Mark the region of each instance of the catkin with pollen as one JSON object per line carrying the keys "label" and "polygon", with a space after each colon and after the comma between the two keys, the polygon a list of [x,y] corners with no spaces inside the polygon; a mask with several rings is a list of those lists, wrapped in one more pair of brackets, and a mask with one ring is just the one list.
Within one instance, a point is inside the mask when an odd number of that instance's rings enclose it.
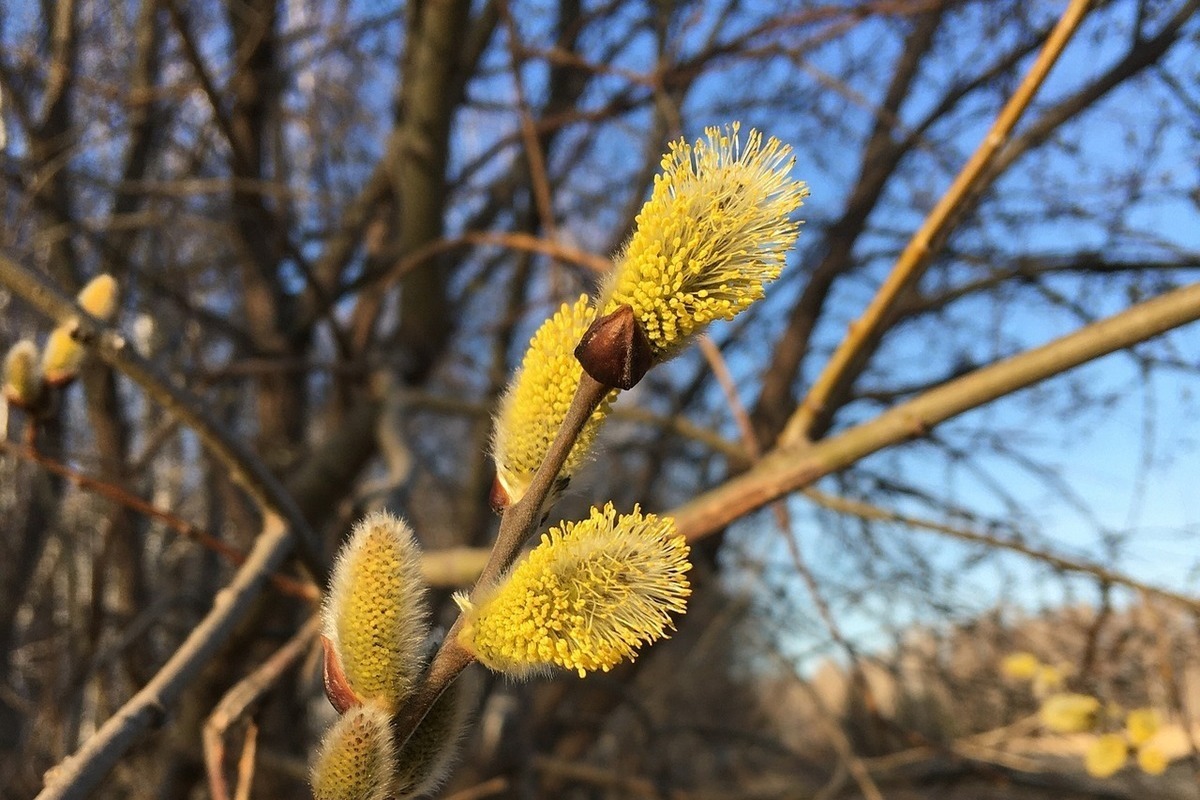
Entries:
{"label": "catkin with pollen", "polygon": [[336,561],[324,610],[326,636],[335,651],[349,687],[357,697],[393,712],[412,693],[423,667],[423,643],[428,632],[427,611],[420,571],[420,551],[407,524],[384,511],[366,515],[356,526]]}
{"label": "catkin with pollen", "polygon": [[618,516],[610,502],[603,510],[594,508],[586,521],[563,523],[542,536],[541,541],[495,588],[474,602],[460,595],[455,597],[465,615],[459,641],[487,667],[519,678],[557,666],[577,671],[581,677],[594,670],[608,671],[622,661],[635,659],[638,647],[662,637],[672,625],[671,613],[684,613],[690,588],[686,578],[688,546],[670,518],[641,513],[636,506],[631,514]]}
{"label": "catkin with pollen", "polygon": [[604,288],[598,305],[602,314],[610,314],[623,305],[630,305],[658,361],[670,357],[706,324],[718,319],[730,319],[764,294],[764,284],[777,278],[799,234],[799,223],[790,219],[808,193],[806,185],[789,177],[794,161],[789,146],[752,130],[743,144],[738,123],[724,128],[708,127],[704,138],[690,145],[682,139],[672,143],[656,178],[650,199],[641,207],[634,232]]}
{"label": "catkin with pollen", "polygon": [[[492,450],[497,471],[497,480],[504,492],[504,504],[518,502],[524,495],[565,417],[582,375],[582,368],[572,352],[596,316],[587,295],[582,295],[572,304],[565,304],[541,326],[532,338],[519,368],[501,400],[494,427]],[[559,476],[568,479],[584,462],[601,425],[608,412],[614,392],[594,412],[576,441]]]}

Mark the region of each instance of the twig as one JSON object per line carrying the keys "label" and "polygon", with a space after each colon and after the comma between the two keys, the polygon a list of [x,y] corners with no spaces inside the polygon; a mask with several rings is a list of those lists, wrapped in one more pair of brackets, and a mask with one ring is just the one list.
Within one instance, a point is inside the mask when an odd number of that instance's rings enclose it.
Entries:
{"label": "twig", "polygon": [[817,504],[834,511],[866,519],[893,522],[942,534],[957,539],[1015,552],[1048,564],[1059,570],[1091,575],[1103,582],[1127,587],[1136,591],[1164,599],[1196,612],[1200,612],[1200,600],[1146,584],[1124,574],[1098,564],[1074,560],[1018,542],[897,512],[857,500],[832,495],[808,487],[802,493]]}
{"label": "twig", "polygon": [[[789,513],[785,501],[779,500],[772,504],[777,529],[789,551],[792,561],[829,633],[852,660],[858,658],[854,649],[843,635],[818,583],[804,558],[794,534]],[[701,349],[725,395],[727,404],[737,423],[746,452],[753,463],[761,459],[761,445],[755,433],[749,414],[741,400],[729,369],[718,347],[705,335],[700,338]],[[882,795],[860,757],[831,714],[806,682],[805,688],[812,694],[827,726],[834,729],[830,734],[839,755],[841,768],[827,786],[830,797],[835,795],[834,787],[840,782],[842,774],[851,776],[864,796],[870,800],[882,800]]]}
{"label": "twig", "polygon": [[238,765],[238,781],[234,800],[250,800],[255,766],[255,758],[257,747],[258,726],[251,720],[248,724],[243,745],[242,752]]}
{"label": "twig", "polygon": [[246,677],[233,686],[221,699],[206,720],[202,735],[205,761],[209,784],[214,800],[230,800],[224,769],[224,738],[229,728],[244,715],[249,707],[260,699],[309,647],[320,630],[321,620],[319,615],[314,615],[291,639]]}
{"label": "twig", "polygon": [[556,437],[524,496],[505,511],[491,556],[476,586],[486,586],[511,564],[517,553],[540,521],[544,503],[575,442],[594,411],[612,389],[596,381],[584,372],[574,397]]}
{"label": "twig", "polygon": [[748,412],[738,393],[737,388],[720,349],[706,332],[697,339],[701,352],[718,382],[738,429],[745,455],[753,462],[762,457],[761,448]]}
{"label": "twig", "polygon": [[814,687],[806,680],[797,675],[798,686],[806,693],[816,709],[821,722],[832,745],[837,752],[841,762],[859,787],[865,797],[869,800],[883,800],[883,795],[872,778],[862,758],[855,753],[851,742],[837,719]]}
{"label": "twig", "polygon": [[268,575],[282,563],[293,544],[285,520],[269,512],[253,548],[229,585],[215,596],[212,608],[154,677],[101,726],[78,750],[46,773],[45,786],[35,800],[74,800],[86,798],[143,731],[165,720],[166,711],[230,636],[261,591]]}
{"label": "twig", "polygon": [[978,370],[922,394],[869,421],[808,446],[779,446],[746,472],[700,495],[671,511],[679,531],[692,540],[702,538],[746,514],[786,494],[804,488],[825,475],[841,470],[870,454],[910,438],[922,436],[943,421],[1093,360],[1200,319],[1200,282],[1176,289],[1048,343]]}
{"label": "twig", "polygon": [[[596,381],[584,372],[578,387],[555,439],[522,498],[505,509],[495,543],[472,592],[472,598],[483,588],[490,586],[515,559],[520,549],[541,521],[544,503],[576,440],[594,411],[612,389]],[[404,743],[421,722],[439,696],[474,659],[457,640],[462,621],[461,614],[448,632],[441,646],[432,660],[421,685],[396,715],[393,725],[398,745]]]}
{"label": "twig", "polygon": [[456,236],[434,240],[391,263],[390,267],[383,273],[372,273],[348,285],[345,291],[354,291],[377,281],[381,284],[374,291],[382,291],[398,282],[407,273],[435,257],[450,251],[473,245],[488,245],[502,247],[514,250],[541,254],[583,267],[598,274],[605,274],[613,267],[609,260],[599,255],[530,234],[520,232],[466,231]]}
{"label": "twig", "polygon": [[0,282],[35,309],[61,324],[71,321],[74,325],[73,337],[90,348],[106,363],[130,378],[167,411],[177,417],[194,430],[203,444],[229,471],[231,477],[242,486],[263,511],[282,518],[297,540],[301,559],[317,584],[324,584],[326,569],[316,537],[293,498],[259,458],[240,441],[222,428],[205,410],[206,404],[183,389],[174,386],[158,373],[151,364],[136,354],[122,335],[79,309],[73,301],[48,284],[38,274],[0,253]]}
{"label": "twig", "polygon": [[909,241],[890,273],[859,320],[853,323],[803,401],[788,421],[780,440],[785,446],[806,440],[816,418],[825,411],[826,405],[837,386],[847,377],[851,364],[862,355],[869,342],[882,331],[897,300],[921,275],[938,242],[949,230],[962,201],[970,195],[997,152],[1005,145],[1011,132],[1084,17],[1092,0],[1071,0],[1027,74],[998,115],[989,131],[948,189]]}
{"label": "twig", "polygon": [[[34,463],[84,489],[147,517],[158,520],[171,529],[219,555],[236,566],[242,565],[247,558],[243,552],[175,514],[127,491],[119,485],[93,478],[49,457],[27,445],[19,445],[0,439],[0,451]],[[314,584],[300,581],[280,573],[272,573],[268,579],[282,593],[312,602],[319,598],[320,592]]]}
{"label": "twig", "polygon": [[442,800],[478,800],[507,792],[509,788],[509,780],[503,776],[498,776],[446,796]]}
{"label": "twig", "polygon": [[541,226],[550,237],[554,239],[556,228],[550,186],[546,165],[545,155],[538,137],[521,72],[523,64],[522,52],[523,46],[519,37],[519,32],[507,1],[498,2],[498,8],[506,30],[513,85],[522,138],[530,173],[530,183]]}
{"label": "twig", "polygon": [[667,793],[658,791],[653,781],[605,768],[550,757],[538,754],[532,761],[533,768],[543,774],[566,779],[616,791],[622,796],[642,798],[649,800],[662,800],[666,798],[678,800],[688,796],[682,792],[674,791]]}

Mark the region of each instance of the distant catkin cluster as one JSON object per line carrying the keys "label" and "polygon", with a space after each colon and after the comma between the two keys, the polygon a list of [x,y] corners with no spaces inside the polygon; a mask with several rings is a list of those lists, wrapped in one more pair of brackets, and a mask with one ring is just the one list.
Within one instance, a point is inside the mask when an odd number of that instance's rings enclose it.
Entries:
{"label": "distant catkin cluster", "polygon": [[1053,670],[1054,679],[1049,688],[1058,689],[1065,680],[1061,669],[1045,666],[1033,653],[1017,652],[1006,656],[1001,663],[1001,672],[1011,679],[1031,682],[1036,693],[1044,698],[1038,713],[1039,719],[1047,730],[1060,734],[1091,734],[1095,737],[1085,753],[1084,764],[1087,773],[1098,778],[1108,778],[1125,767],[1131,751],[1139,768],[1147,774],[1160,775],[1169,765],[1168,755],[1156,738],[1161,728],[1161,716],[1153,708],[1138,708],[1126,712],[1115,704],[1106,704],[1094,695],[1061,691],[1039,691],[1038,680],[1044,680],[1044,670]]}
{"label": "distant catkin cluster", "polygon": [[[3,393],[8,403],[36,415],[41,414],[48,408],[53,390],[66,387],[77,377],[87,353],[86,349],[74,338],[78,320],[69,320],[52,329],[41,351],[32,339],[23,339],[11,347],[4,360]],[[119,288],[115,279],[107,274],[101,274],[89,281],[78,294],[76,300],[80,307],[90,315],[104,322],[114,319],[119,306]]]}

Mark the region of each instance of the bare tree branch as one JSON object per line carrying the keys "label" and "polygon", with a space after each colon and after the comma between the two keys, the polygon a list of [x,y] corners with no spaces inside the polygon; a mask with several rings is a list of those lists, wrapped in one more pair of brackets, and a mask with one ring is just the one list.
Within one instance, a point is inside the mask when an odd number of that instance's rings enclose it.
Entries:
{"label": "bare tree branch", "polygon": [[77,752],[46,773],[44,789],[37,795],[37,800],[80,800],[87,797],[125,753],[146,730],[163,722],[167,711],[213,657],[248,611],[265,584],[268,575],[280,566],[291,548],[292,538],[284,520],[267,511],[263,528],[245,562],[228,586],[216,596],[213,607],[151,680],[98,729]]}
{"label": "bare tree branch", "polygon": [[1140,304],[1052,342],[968,374],[891,409],[875,419],[808,446],[777,447],[749,471],[703,493],[673,510],[679,530],[690,539],[699,539],[779,497],[808,486],[821,477],[844,468],[875,451],[921,435],[946,420],[1099,357],[1200,319],[1200,284],[1192,284]]}
{"label": "bare tree branch", "polygon": [[1024,112],[1084,18],[1092,0],[1072,0],[1025,77],[998,115],[984,139],[910,240],[888,276],[862,315],[843,339],[799,406],[785,425],[780,441],[783,447],[807,439],[818,416],[828,413],[827,404],[836,387],[846,382],[854,362],[865,359],[868,353],[867,343],[879,338],[899,297],[919,279],[934,252],[940,247],[964,198],[971,193],[992,160],[1001,149]]}

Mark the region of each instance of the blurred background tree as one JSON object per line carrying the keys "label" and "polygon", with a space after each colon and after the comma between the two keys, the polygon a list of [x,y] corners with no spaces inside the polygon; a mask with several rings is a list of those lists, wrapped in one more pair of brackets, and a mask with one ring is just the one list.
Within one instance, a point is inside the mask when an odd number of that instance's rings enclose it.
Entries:
{"label": "blurred background tree", "polygon": [[[1196,645],[1195,381],[1199,355],[1194,328],[1157,338],[927,430],[915,418],[911,442],[798,481],[701,524],[694,497],[747,469],[757,453],[803,453],[906,400],[1200,277],[1200,30],[1196,0],[1095,1],[1040,93],[953,212],[918,282],[904,291],[816,406],[788,428],[806,391],[1016,87],[1063,11],[1063,4],[988,0],[882,0],[847,3],[491,0],[224,2],[43,0],[0,9],[0,100],[4,278],[2,342],[43,335],[50,327],[12,280],[10,267],[36,270],[68,296],[101,271],[123,286],[117,325],[139,354],[283,486],[303,524],[299,561],[230,616],[236,626],[135,733],[92,795],[117,798],[218,796],[252,775],[253,797],[305,796],[305,760],[329,715],[313,663],[311,586],[355,518],[381,504],[409,518],[427,550],[450,553],[431,567],[445,624],[449,590],[467,581],[496,525],[488,506],[490,413],[533,328],[562,302],[592,288],[630,231],[669,141],[733,119],[791,143],[812,193],[798,252],[765,300],[623,396],[598,453],[558,509],[576,519],[595,501],[667,512],[689,501],[697,593],[678,636],[610,675],[513,684],[480,679],[476,722],[447,797],[797,797],[896,792],[1100,792],[1054,751],[1017,756],[968,737],[1018,721],[1033,701],[999,678],[998,659],[1015,647],[1070,664],[1075,682],[1124,703],[1152,702],[1186,725],[1200,700]],[[36,424],[12,410],[0,464],[0,796],[26,798],[161,668],[212,606],[239,558],[265,535],[262,491],[246,491],[196,427],[118,370],[94,360],[51,416]],[[1195,753],[1153,786],[1194,797]],[[248,674],[260,690],[245,707],[216,706]],[[1145,794],[1144,777],[1102,791]],[[209,719],[211,765],[206,775],[201,736]],[[813,484],[766,512],[767,500]]]}

